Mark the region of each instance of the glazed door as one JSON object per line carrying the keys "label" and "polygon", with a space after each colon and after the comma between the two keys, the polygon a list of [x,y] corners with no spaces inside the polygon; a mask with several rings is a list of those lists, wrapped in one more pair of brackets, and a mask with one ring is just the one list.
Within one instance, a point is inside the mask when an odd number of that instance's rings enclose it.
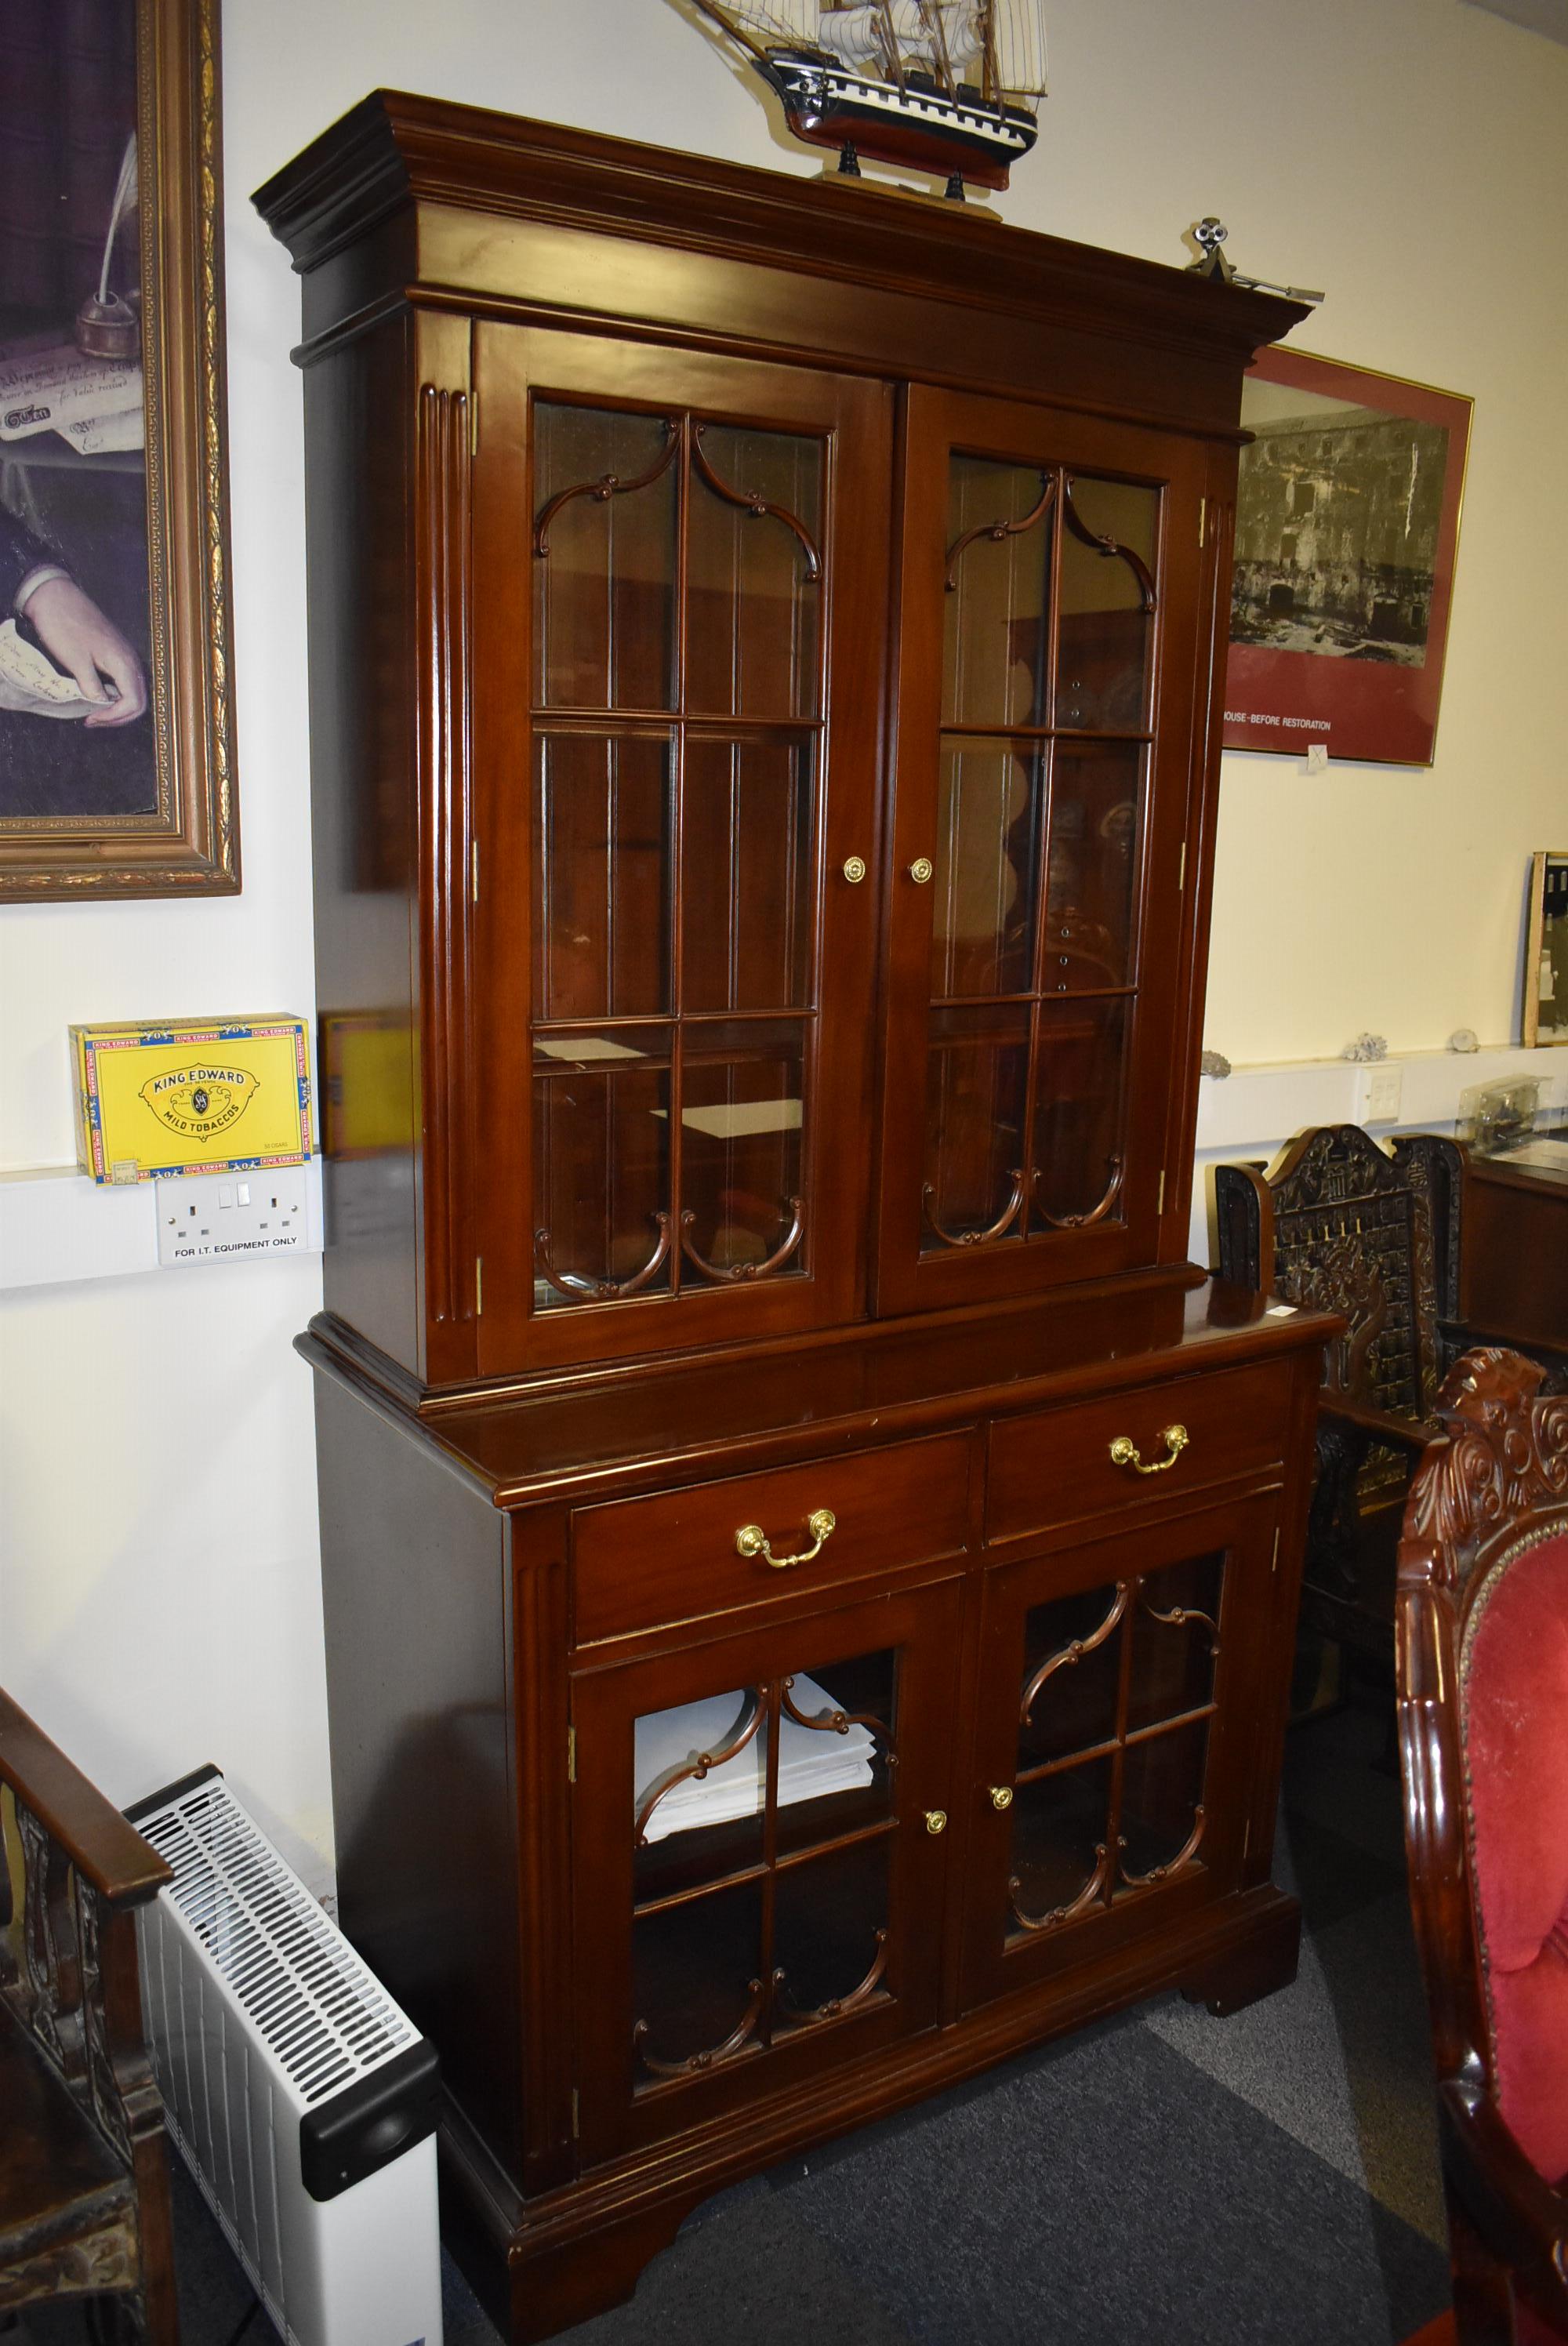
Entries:
{"label": "glazed door", "polygon": [[1084,1961],[1096,1961],[1238,1885],[1249,1772],[1248,1727],[1237,1715],[1263,1657],[1278,1494],[1272,1491],[994,1570],[987,1578],[973,1786],[964,2004],[970,2006]]}
{"label": "glazed door", "polygon": [[799,1330],[855,1316],[864,1294],[871,989],[874,982],[874,791],[886,592],[889,398],[881,386],[689,353],[495,326],[478,329],[474,541],[477,1145],[482,1372]]}
{"label": "glazed door", "polygon": [[1194,777],[1204,451],[1177,438],[1005,403],[916,389],[910,397],[903,471],[896,811],[891,882],[891,983],[881,1185],[878,1309],[900,1311],[1002,1297],[1156,1261],[1173,1064],[1192,988],[1180,971],[1184,840]]}
{"label": "glazed door", "polygon": [[887,1601],[735,1637],[681,1654],[578,1678],[573,1698],[577,1775],[573,1812],[582,2156],[589,2162],[671,2133],[934,2024],[946,1850],[948,1744],[956,1667],[961,1583],[952,1581]]}

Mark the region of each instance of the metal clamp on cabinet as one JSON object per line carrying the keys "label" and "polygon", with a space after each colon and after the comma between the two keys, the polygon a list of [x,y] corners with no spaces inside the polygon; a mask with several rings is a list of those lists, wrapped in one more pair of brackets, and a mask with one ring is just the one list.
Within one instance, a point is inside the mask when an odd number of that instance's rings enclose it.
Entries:
{"label": "metal clamp on cabinet", "polygon": [[1135,1444],[1126,1434],[1116,1437],[1110,1444],[1110,1459],[1117,1466],[1130,1465],[1137,1474],[1148,1475],[1169,1471],[1190,1441],[1186,1428],[1182,1423],[1174,1423],[1164,1430],[1160,1438],[1166,1445],[1166,1456],[1149,1464],[1145,1464]]}
{"label": "metal clamp on cabinet", "polygon": [[772,1568],[787,1568],[811,1561],[818,1556],[836,1527],[836,1516],[831,1510],[820,1507],[808,1516],[807,1528],[813,1535],[812,1545],[793,1555],[775,1556],[760,1525],[751,1523],[739,1528],[735,1535],[735,1547],[746,1558],[762,1557]]}

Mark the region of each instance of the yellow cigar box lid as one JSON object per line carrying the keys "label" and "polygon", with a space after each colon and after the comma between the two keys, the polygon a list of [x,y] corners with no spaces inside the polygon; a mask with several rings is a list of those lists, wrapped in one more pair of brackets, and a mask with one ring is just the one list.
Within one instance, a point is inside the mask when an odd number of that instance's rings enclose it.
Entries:
{"label": "yellow cigar box lid", "polygon": [[78,1161],[99,1182],[125,1183],[183,1174],[249,1169],[303,1161],[311,1154],[311,1093],[306,1022],[285,1013],[256,1016],[73,1025],[70,1034],[77,1093]]}

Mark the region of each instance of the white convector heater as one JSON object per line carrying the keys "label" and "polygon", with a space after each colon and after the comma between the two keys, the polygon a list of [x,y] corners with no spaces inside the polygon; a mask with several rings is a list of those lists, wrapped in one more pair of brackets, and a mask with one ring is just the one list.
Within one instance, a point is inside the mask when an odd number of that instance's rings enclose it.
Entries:
{"label": "white convector heater", "polygon": [[209,1767],[137,1804],[126,1813],[173,1870],[174,1882],[140,1911],[144,2018],[171,2133],[276,2327],[290,2346],[440,2346],[443,2338],[434,2130],[439,2081],[436,2055],[230,1792],[219,1770]]}

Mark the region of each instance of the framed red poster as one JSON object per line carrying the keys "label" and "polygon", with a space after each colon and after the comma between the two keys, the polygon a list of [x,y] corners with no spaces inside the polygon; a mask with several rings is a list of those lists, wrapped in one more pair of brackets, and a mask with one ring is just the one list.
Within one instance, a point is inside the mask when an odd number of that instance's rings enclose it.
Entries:
{"label": "framed red poster", "polygon": [[1302,754],[1316,740],[1335,759],[1430,765],[1434,750],[1472,404],[1469,398],[1286,349],[1269,349],[1249,371],[1243,388],[1242,425],[1255,436],[1241,454],[1224,735],[1226,747]]}

